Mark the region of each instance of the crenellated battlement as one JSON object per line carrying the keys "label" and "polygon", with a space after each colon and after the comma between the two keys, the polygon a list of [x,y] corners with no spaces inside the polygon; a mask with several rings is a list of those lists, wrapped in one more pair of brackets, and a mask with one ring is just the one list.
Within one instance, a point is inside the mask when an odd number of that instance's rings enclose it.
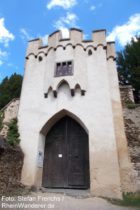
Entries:
{"label": "crenellated battlement", "polygon": [[48,40],[48,44],[47,46],[43,46],[42,41],[41,39],[36,39],[29,41],[26,56],[27,60],[28,59],[30,55],[34,55],[35,58],[37,58],[39,54],[43,53],[46,57],[48,55],[49,51],[53,50],[55,51],[59,48],[57,47],[62,47],[64,51],[68,46],[70,46],[71,45],[74,50],[77,46],[81,46],[85,52],[89,47],[89,46],[93,48],[95,50],[97,50],[98,47],[102,45],[103,49],[107,49],[107,60],[110,56],[111,57],[115,58],[114,43],[112,42],[107,43],[106,38],[106,30],[104,29],[92,31],[92,39],[90,40],[84,40],[84,35],[82,30],[74,28],[71,28],[69,31],[69,38],[63,38],[62,33],[62,32],[58,30],[49,35]]}
{"label": "crenellated battlement", "polygon": [[107,45],[107,60],[109,60],[111,58],[115,60],[116,58],[115,44],[115,42],[108,42]]}
{"label": "crenellated battlement", "polygon": [[106,47],[106,30],[104,29],[100,30],[96,30],[92,32],[92,39],[94,43],[94,46],[97,47],[101,45],[101,46]]}
{"label": "crenellated battlement", "polygon": [[[21,143],[21,147],[24,152],[25,156],[21,180],[24,185],[62,188],[89,189],[91,195],[121,199],[122,197],[122,192],[130,192],[134,191],[135,183],[133,177],[133,171],[130,163],[125,136],[122,114],[117,72],[115,58],[115,51],[114,42],[107,42],[106,35],[106,30],[103,29],[92,32],[91,40],[85,40],[83,30],[73,28],[69,29],[69,38],[63,38],[61,31],[56,31],[48,36],[48,46],[43,46],[41,39],[31,40],[28,44],[25,66],[25,71],[18,115],[18,121]],[[79,131],[81,125],[83,130]],[[73,120],[77,121],[72,125]],[[84,144],[80,144],[83,140]]]}
{"label": "crenellated battlement", "polygon": [[42,39],[38,39],[40,38],[32,40],[31,39],[28,43],[28,46],[26,54],[26,56],[30,56],[28,55],[32,54],[36,55],[38,52],[39,47],[43,46],[42,45]]}

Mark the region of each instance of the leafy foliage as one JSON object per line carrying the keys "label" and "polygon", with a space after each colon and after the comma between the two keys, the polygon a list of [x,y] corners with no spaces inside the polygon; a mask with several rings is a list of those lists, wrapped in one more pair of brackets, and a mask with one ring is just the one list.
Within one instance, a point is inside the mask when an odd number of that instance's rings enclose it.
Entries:
{"label": "leafy foliage", "polygon": [[7,141],[10,145],[14,145],[13,146],[18,144],[20,142],[19,135],[20,137],[18,130],[17,122],[17,118],[13,119],[12,118],[11,122],[10,122],[8,127],[9,127],[7,135]]}
{"label": "leafy foliage", "polygon": [[137,103],[140,99],[137,97],[139,97],[140,89],[140,36],[134,39],[130,40],[132,41],[126,45],[123,51],[118,52],[117,59],[117,63],[119,76],[120,84],[124,85],[129,84],[134,88],[135,92],[136,99]]}
{"label": "leafy foliage", "polygon": [[3,80],[0,85],[0,109],[2,108],[14,98],[16,98],[20,97],[21,88],[22,82],[22,76],[18,74],[14,73],[10,78],[6,77]]}

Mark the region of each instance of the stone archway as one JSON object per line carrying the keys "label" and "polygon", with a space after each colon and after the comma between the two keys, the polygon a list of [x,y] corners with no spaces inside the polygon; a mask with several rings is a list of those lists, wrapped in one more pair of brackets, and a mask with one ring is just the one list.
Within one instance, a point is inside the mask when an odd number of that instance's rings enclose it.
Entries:
{"label": "stone archway", "polygon": [[46,136],[45,145],[44,159],[43,168],[43,176],[42,183],[43,187],[56,188],[78,188],[85,189],[89,188],[89,154],[88,135],[80,124],[69,116],[64,116],[54,124],[49,131]]}

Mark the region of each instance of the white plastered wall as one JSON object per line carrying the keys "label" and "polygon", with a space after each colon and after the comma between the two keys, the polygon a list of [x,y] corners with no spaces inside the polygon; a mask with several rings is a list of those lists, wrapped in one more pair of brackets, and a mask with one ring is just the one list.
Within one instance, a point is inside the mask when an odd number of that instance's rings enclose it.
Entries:
{"label": "white plastered wall", "polygon": [[[38,167],[37,160],[39,151],[44,152],[45,135],[41,132],[44,125],[58,113],[64,110],[81,123],[83,123],[89,136],[90,185],[90,190],[93,195],[120,198],[121,198],[121,191],[120,172],[118,152],[114,122],[112,107],[111,91],[110,86],[106,53],[105,31],[98,31],[93,33],[94,41],[89,42],[89,48],[87,43],[81,43],[82,32],[72,30],[70,40],[65,41],[61,41],[61,45],[66,47],[64,48],[60,46],[57,49],[56,43],[59,43],[59,38],[58,32],[50,37],[48,45],[46,48],[40,49],[40,40],[36,40],[30,43],[27,52],[27,57],[25,71],[18,117],[19,119],[19,126],[21,138],[21,146],[25,155],[22,173],[22,181],[24,184],[31,185],[36,184],[41,185],[42,177],[42,167]],[[74,76],[54,77],[55,66],[56,62],[64,61],[67,60],[73,60],[74,66]],[[84,96],[76,92],[74,97],[71,96],[70,89],[74,88],[76,84],[80,85],[82,89],[86,91]],[[50,92],[47,98],[44,97],[44,93],[46,93],[49,87],[57,91],[57,99]],[[44,49],[44,53],[40,53],[43,59],[40,63],[36,57],[36,54]],[[58,84],[63,80],[67,80],[69,86],[65,84],[58,88]],[[88,56],[88,49],[92,49],[92,55]],[[49,50],[49,42],[51,47],[56,47]],[[69,41],[70,45],[67,45]]]}

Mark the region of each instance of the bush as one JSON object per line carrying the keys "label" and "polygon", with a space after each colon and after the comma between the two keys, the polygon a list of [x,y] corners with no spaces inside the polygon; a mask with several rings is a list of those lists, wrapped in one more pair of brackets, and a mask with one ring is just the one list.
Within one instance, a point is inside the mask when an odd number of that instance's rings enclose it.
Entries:
{"label": "bush", "polygon": [[8,126],[9,127],[7,135],[7,141],[10,145],[14,146],[18,144],[19,144],[20,141],[19,136],[20,136],[18,130],[17,122],[17,118],[13,119],[12,119]]}

